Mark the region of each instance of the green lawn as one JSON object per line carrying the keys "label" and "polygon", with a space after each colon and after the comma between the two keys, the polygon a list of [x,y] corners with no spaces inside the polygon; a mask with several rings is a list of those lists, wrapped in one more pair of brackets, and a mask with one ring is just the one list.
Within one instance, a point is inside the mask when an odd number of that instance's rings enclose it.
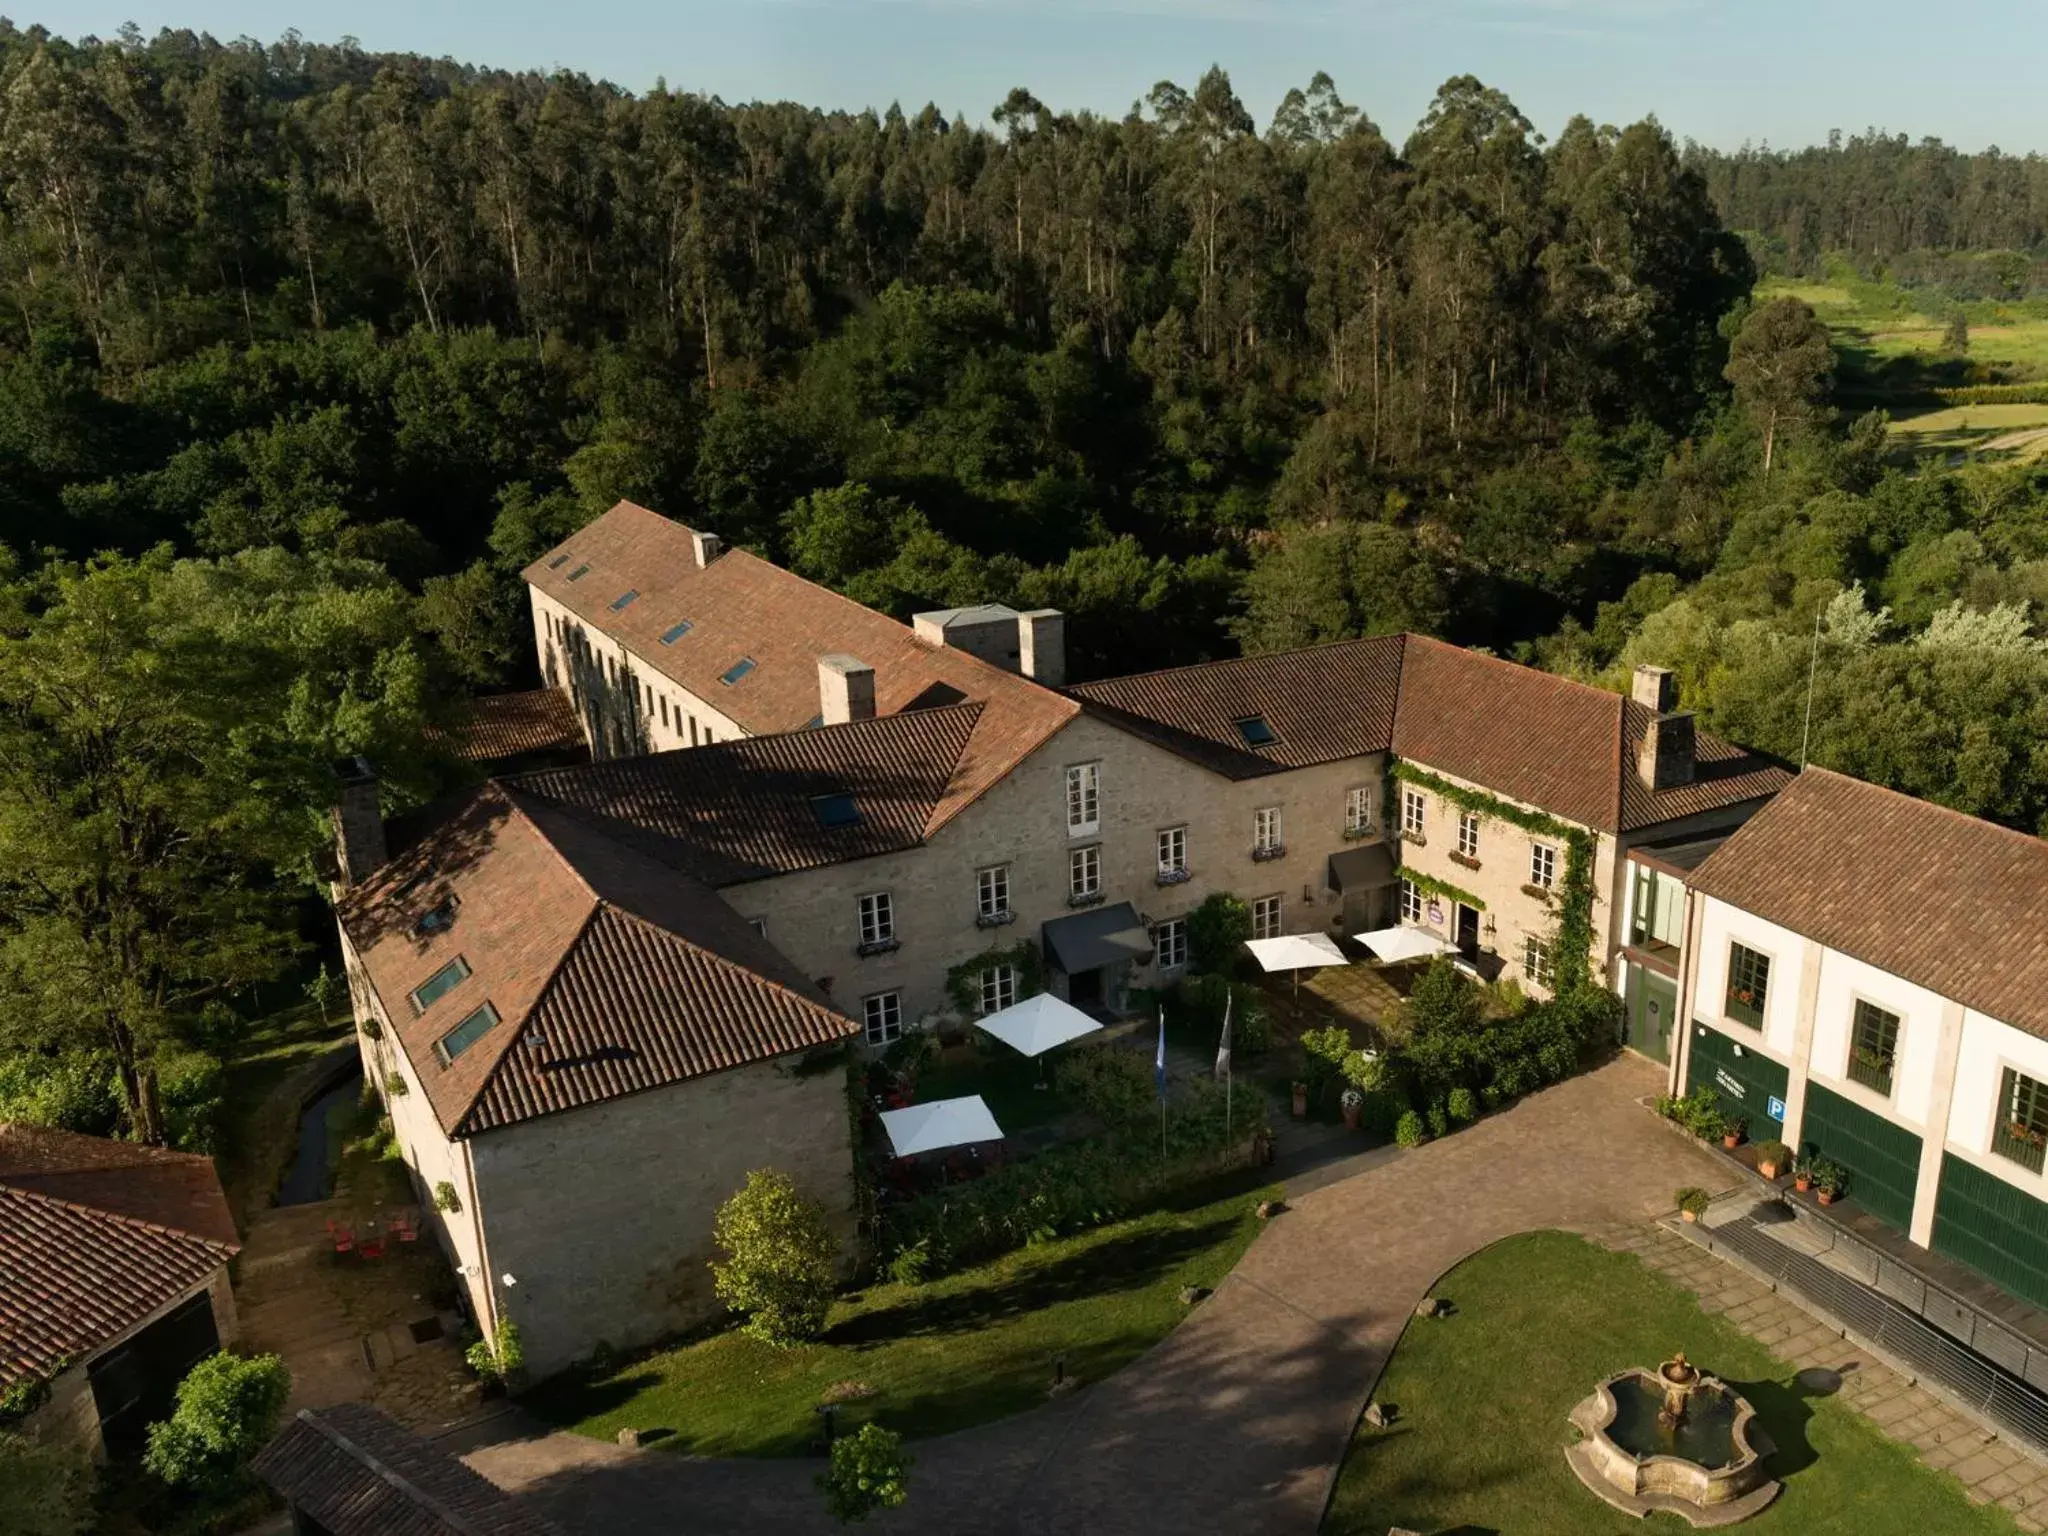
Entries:
{"label": "green lawn", "polygon": [[1749,1397],[1778,1451],[1772,1466],[1785,1488],[1769,1509],[1740,1528],[1749,1536],[1988,1536],[2017,1530],[2004,1511],[1972,1505],[1954,1480],[1930,1469],[1837,1399],[1809,1395],[1795,1384],[1790,1367],[1636,1260],[1560,1233],[1540,1233],[1499,1243],[1456,1268],[1436,1289],[1457,1309],[1449,1319],[1410,1326],[1389,1366],[1379,1395],[1399,1410],[1395,1424],[1380,1432],[1361,1425],[1340,1475],[1325,1531],[1381,1536],[1391,1527],[1536,1536],[1610,1536],[1687,1530],[1675,1517],[1631,1518],[1604,1505],[1578,1482],[1561,1453],[1574,1434],[1565,1417],[1600,1379],[1630,1365],[1655,1365],[1678,1350]]}
{"label": "green lawn", "polygon": [[662,1430],[661,1446],[709,1456],[799,1454],[818,1431],[813,1407],[833,1384],[860,1381],[876,1391],[841,1414],[842,1428],[872,1418],[909,1436],[924,1436],[1002,1417],[1044,1402],[1054,1354],[1065,1353],[1069,1372],[1088,1382],[1115,1372],[1164,1336],[1188,1312],[1177,1296],[1184,1285],[1215,1286],[1256,1236],[1255,1203],[1274,1191],[1240,1186],[1239,1192],[1190,1209],[1161,1211],[1010,1255],[992,1264],[916,1287],[884,1284],[836,1304],[824,1340],[782,1352],[730,1331],[593,1376],[565,1376],[541,1385],[524,1401],[545,1419],[608,1440],[622,1427]]}

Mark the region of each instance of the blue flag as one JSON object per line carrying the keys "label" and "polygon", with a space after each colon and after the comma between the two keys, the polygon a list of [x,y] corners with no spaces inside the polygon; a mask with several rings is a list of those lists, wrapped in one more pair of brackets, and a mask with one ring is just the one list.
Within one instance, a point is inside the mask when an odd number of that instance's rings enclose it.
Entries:
{"label": "blue flag", "polygon": [[1163,1102],[1166,1095],[1166,1047],[1163,1009],[1160,1010],[1159,1019],[1158,1041],[1155,1059],[1155,1078],[1158,1093]]}

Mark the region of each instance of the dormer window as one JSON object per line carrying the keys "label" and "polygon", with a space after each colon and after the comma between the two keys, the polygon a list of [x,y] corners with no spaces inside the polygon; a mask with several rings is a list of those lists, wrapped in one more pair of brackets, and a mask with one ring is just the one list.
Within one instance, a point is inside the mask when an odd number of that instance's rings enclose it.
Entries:
{"label": "dormer window", "polygon": [[494,1006],[486,1001],[434,1043],[434,1052],[443,1067],[451,1065],[453,1060],[473,1045],[493,1028],[501,1019]]}
{"label": "dormer window", "polygon": [[854,826],[860,823],[861,817],[853,796],[844,792],[811,797],[811,807],[821,827],[828,829],[834,829]]}
{"label": "dormer window", "polygon": [[1261,714],[1235,720],[1234,725],[1243,743],[1249,748],[1258,749],[1276,744],[1279,738],[1274,730]]}
{"label": "dormer window", "polygon": [[757,665],[752,657],[743,657],[722,674],[719,680],[722,685],[733,686],[752,672]]}
{"label": "dormer window", "polygon": [[615,612],[623,610],[631,605],[639,595],[636,589],[629,589],[611,602],[610,609]]}
{"label": "dormer window", "polygon": [[689,633],[693,627],[692,621],[686,619],[677,622],[665,631],[660,637],[660,643],[664,645],[671,645]]}
{"label": "dormer window", "polygon": [[589,564],[580,564],[567,575],[566,580],[572,582],[579,580],[590,571]]}

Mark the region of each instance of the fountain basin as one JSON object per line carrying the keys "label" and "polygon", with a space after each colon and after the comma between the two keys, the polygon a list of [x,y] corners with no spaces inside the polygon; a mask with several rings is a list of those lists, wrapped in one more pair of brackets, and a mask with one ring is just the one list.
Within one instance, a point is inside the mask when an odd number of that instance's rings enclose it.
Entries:
{"label": "fountain basin", "polygon": [[[1699,1528],[1729,1525],[1757,1514],[1775,1498],[1780,1485],[1768,1476],[1765,1460],[1772,1448],[1748,1402],[1719,1381],[1695,1375],[1675,1382],[1666,1372],[1637,1369],[1605,1380],[1569,1416],[1585,1438],[1566,1449],[1566,1457],[1585,1486],[1615,1507],[1643,1517],[1655,1509],[1675,1513]],[[1666,1407],[1683,1401],[1683,1411],[1674,1417]]]}

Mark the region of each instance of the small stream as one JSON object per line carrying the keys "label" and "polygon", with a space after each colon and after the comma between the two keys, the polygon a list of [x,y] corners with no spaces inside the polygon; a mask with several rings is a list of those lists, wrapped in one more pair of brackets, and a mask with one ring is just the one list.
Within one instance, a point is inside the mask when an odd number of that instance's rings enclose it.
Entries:
{"label": "small stream", "polygon": [[363,1085],[358,1065],[302,1108],[295,1155],[279,1186],[275,1203],[285,1206],[317,1202],[331,1196],[343,1133],[352,1118]]}

